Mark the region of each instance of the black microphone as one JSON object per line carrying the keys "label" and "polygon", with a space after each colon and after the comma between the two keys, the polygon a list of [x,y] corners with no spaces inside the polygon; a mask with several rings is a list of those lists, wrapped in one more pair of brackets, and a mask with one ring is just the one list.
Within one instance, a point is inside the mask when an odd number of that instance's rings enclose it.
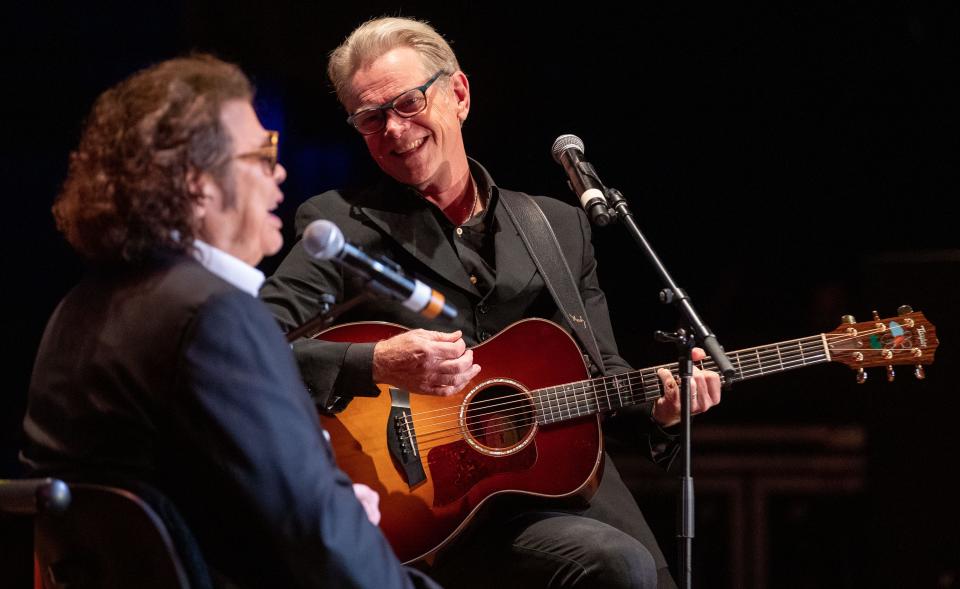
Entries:
{"label": "black microphone", "polygon": [[447,319],[454,319],[458,314],[457,310],[445,302],[445,296],[419,280],[407,276],[402,270],[399,265],[385,257],[373,258],[357,247],[346,241],[342,232],[335,224],[327,220],[320,219],[312,222],[305,229],[302,240],[303,246],[309,255],[320,260],[336,260],[368,280],[368,286],[377,293],[400,301],[405,307],[431,319],[441,316]]}
{"label": "black microphone", "polygon": [[568,176],[570,187],[580,200],[592,223],[598,226],[606,226],[610,221],[610,214],[605,194],[606,190],[592,165],[583,159],[584,151],[584,145],[581,139],[571,134],[564,134],[557,138],[552,147],[552,155],[554,160],[563,166]]}

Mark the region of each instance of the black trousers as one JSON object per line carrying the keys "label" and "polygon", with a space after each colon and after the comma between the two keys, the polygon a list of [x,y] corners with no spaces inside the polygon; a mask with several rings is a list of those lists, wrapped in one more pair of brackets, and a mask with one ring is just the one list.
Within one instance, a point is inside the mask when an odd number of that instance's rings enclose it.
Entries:
{"label": "black trousers", "polygon": [[472,527],[469,534],[439,557],[429,574],[448,589],[504,589],[512,587],[537,588],[676,588],[662,553],[640,510],[609,457],[605,455],[604,472],[600,487],[585,509],[517,510],[494,509],[494,514]]}

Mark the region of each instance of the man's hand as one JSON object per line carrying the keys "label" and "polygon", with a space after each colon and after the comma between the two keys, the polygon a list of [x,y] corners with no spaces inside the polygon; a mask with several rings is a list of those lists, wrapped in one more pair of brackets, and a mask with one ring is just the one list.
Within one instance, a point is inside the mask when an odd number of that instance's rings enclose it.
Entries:
{"label": "man's hand", "polygon": [[371,524],[377,526],[381,517],[379,510],[379,494],[364,484],[354,483],[353,490],[357,499],[362,505]]}
{"label": "man's hand", "polygon": [[[693,377],[691,381],[691,415],[704,412],[721,401],[721,387],[720,376],[714,372],[701,370],[695,367]],[[680,406],[679,383],[667,369],[659,369],[658,374],[662,382],[665,394],[655,402],[653,413],[653,417],[661,426],[668,427],[680,422]],[[701,348],[694,348],[693,353],[694,362],[703,359],[706,354]]]}
{"label": "man's hand", "polygon": [[414,392],[443,396],[448,396],[459,391],[480,372],[480,366],[473,363],[473,351],[467,348],[460,331],[446,333],[416,329],[379,342],[374,347],[373,376],[376,382],[390,384]]}

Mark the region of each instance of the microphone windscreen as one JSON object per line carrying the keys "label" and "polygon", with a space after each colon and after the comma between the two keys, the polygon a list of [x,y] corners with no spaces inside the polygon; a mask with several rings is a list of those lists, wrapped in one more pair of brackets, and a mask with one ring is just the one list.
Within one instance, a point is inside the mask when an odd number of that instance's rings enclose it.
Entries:
{"label": "microphone windscreen", "polygon": [[332,259],[340,255],[344,248],[345,241],[342,231],[332,222],[324,219],[320,219],[310,223],[304,231],[302,242],[304,248],[311,257],[323,260]]}
{"label": "microphone windscreen", "polygon": [[584,153],[584,142],[578,137],[571,134],[565,134],[558,137],[553,144],[552,149],[552,157],[558,164],[562,164],[560,157],[563,152],[568,149],[577,149],[581,154]]}

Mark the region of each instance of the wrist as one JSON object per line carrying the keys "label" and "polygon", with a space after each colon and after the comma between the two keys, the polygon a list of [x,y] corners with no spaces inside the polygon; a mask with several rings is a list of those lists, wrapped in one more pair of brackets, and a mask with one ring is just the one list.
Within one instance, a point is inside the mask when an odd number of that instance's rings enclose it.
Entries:
{"label": "wrist", "polygon": [[371,363],[371,373],[373,382],[381,382],[382,372],[383,372],[382,365],[382,354],[383,348],[382,346],[385,340],[377,341],[373,348]]}
{"label": "wrist", "polygon": [[650,414],[650,418],[655,424],[661,428],[669,428],[676,425],[680,422],[679,416],[664,415],[665,411],[663,407],[664,403],[662,399],[654,402]]}

